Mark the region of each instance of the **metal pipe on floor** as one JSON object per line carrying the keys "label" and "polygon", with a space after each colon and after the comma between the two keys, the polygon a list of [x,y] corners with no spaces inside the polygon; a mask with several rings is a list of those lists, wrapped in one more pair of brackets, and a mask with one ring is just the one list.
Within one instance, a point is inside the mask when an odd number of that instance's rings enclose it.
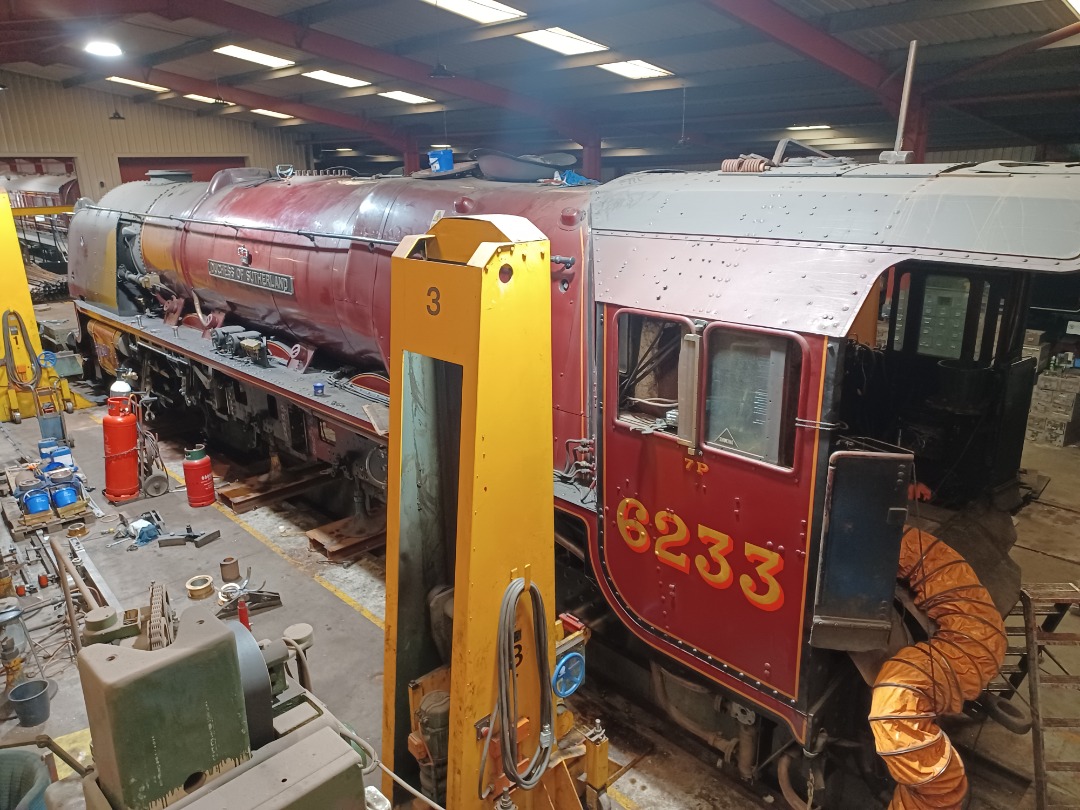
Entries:
{"label": "metal pipe on floor", "polygon": [[[74,582],[85,604],[88,611],[101,606],[96,598],[79,573],[74,564],[67,555],[62,554],[56,540],[50,538],[50,546],[59,571],[61,565]],[[60,576],[62,582],[64,577]]]}

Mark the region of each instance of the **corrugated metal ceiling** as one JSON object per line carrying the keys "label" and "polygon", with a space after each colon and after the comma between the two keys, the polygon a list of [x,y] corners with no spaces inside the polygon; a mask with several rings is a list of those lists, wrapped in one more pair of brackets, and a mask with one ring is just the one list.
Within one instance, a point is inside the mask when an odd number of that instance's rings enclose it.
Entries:
{"label": "corrugated metal ceiling", "polygon": [[[777,111],[875,104],[867,91],[697,0],[593,0],[591,5],[574,7],[568,0],[510,0],[510,4],[546,21],[561,8],[567,11],[557,24],[609,46],[613,59],[644,59],[676,74],[669,79],[633,82],[594,67],[602,58],[570,59],[510,35],[462,44],[457,33],[475,28],[469,20],[420,0],[357,0],[358,10],[314,23],[315,29],[403,55],[426,65],[441,61],[460,76],[474,78],[582,112],[583,117],[603,111],[602,125],[630,130],[636,120],[666,122],[678,116],[680,88],[683,83],[714,106],[721,98],[734,109]],[[943,14],[944,9],[970,8],[970,3],[945,0],[928,17],[912,19],[913,10],[928,6],[911,0],[771,0],[827,31],[835,14],[837,39],[896,68],[911,38],[926,45],[920,75],[933,77],[936,64],[974,60],[1077,20],[1062,0],[987,0],[994,7],[974,12]],[[312,97],[320,106],[389,120],[421,134],[442,129],[442,113],[421,113],[398,102],[374,96],[335,99],[335,86],[293,75],[241,85],[272,98]],[[467,126],[483,120],[494,126],[509,120],[505,111],[472,109],[479,103],[456,97],[438,87],[415,85],[365,68],[316,59],[300,50],[237,35],[232,43],[373,82],[381,88],[408,90],[449,104],[448,121]],[[207,38],[219,40],[227,31],[193,19],[170,20],[144,13],[108,29],[131,55],[143,56]],[[1061,64],[1075,49],[1038,53],[994,75],[1006,89],[1010,75],[1021,89],[1080,85],[1080,60],[1062,70]],[[163,69],[209,82],[262,70],[258,65],[205,51],[160,65]],[[229,0],[245,8],[276,16],[326,5],[318,0]],[[21,64],[13,68],[47,78],[70,78],[80,71],[59,66],[37,67]],[[109,92],[135,96],[143,91],[109,86]],[[310,134],[331,132],[325,127],[304,127]],[[533,121],[528,126],[543,130],[544,124]],[[170,102],[191,108],[191,101]]]}

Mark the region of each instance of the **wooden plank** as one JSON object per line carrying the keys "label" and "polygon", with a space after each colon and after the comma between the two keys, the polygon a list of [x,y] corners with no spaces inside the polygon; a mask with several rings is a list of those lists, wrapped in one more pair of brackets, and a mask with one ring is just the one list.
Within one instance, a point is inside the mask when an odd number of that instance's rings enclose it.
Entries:
{"label": "wooden plank", "polygon": [[332,561],[344,560],[383,546],[386,541],[385,520],[367,519],[358,518],[354,516],[329,523],[306,532],[310,548],[322,554]]}
{"label": "wooden plank", "polygon": [[242,514],[262,506],[303,492],[324,482],[324,473],[327,465],[318,465],[298,471],[287,472],[273,479],[261,476],[247,478],[220,488],[217,493],[219,500],[238,514]]}

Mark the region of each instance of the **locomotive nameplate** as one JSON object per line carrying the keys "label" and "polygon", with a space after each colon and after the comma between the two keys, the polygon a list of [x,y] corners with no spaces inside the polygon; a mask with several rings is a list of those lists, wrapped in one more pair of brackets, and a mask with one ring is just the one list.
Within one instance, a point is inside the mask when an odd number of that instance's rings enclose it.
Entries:
{"label": "locomotive nameplate", "polygon": [[291,276],[213,260],[208,260],[208,271],[210,276],[268,290],[277,294],[294,295],[293,279]]}

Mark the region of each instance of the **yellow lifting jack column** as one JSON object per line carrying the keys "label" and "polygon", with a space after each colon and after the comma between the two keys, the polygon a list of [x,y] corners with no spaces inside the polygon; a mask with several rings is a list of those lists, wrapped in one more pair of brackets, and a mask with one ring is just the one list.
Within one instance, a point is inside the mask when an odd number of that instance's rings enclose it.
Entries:
{"label": "yellow lifting jack column", "polygon": [[[566,724],[556,722],[550,672],[561,627],[555,620],[552,485],[550,250],[546,237],[526,219],[510,216],[441,218],[426,235],[406,237],[394,253],[391,278],[391,402],[383,748],[383,762],[449,810],[515,807],[525,810],[569,810],[582,807],[565,762],[554,756],[555,737]],[[397,807],[410,798],[398,788]]]}
{"label": "yellow lifting jack column", "polygon": [[57,375],[51,364],[54,360],[49,353],[43,353],[18,240],[7,195],[0,193],[0,314],[0,330],[3,334],[0,343],[0,421],[21,421],[23,417],[38,416],[42,426],[42,435],[60,439],[67,437],[63,435],[62,411],[71,412],[75,406],[86,404],[81,398],[76,399],[70,390],[67,381]]}

